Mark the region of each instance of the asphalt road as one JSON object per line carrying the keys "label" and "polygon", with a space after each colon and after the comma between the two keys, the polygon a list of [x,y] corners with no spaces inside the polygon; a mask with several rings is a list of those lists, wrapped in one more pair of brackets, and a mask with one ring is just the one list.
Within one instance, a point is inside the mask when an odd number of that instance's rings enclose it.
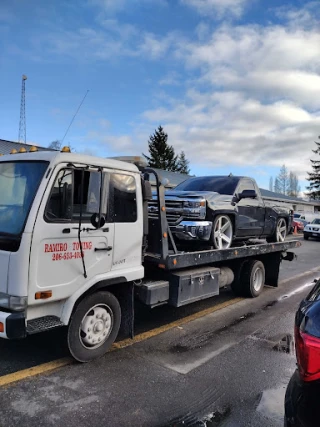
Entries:
{"label": "asphalt road", "polygon": [[[281,426],[283,418],[283,396],[286,384],[295,367],[295,359],[292,349],[293,318],[298,303],[310,289],[313,279],[320,276],[320,242],[308,241],[296,250],[299,260],[283,263],[281,270],[281,286],[277,289],[266,288],[260,298],[242,300],[230,306],[126,348],[109,353],[103,358],[86,365],[72,364],[61,369],[3,387],[1,391],[0,414],[0,425],[17,426],[22,423],[27,426],[99,426],[186,426]],[[57,330],[16,342],[0,341],[0,376],[44,363],[67,355],[64,330]],[[228,287],[217,297],[179,309],[164,307],[151,311],[141,312],[137,318],[137,332],[144,332],[208,308],[235,299]]]}

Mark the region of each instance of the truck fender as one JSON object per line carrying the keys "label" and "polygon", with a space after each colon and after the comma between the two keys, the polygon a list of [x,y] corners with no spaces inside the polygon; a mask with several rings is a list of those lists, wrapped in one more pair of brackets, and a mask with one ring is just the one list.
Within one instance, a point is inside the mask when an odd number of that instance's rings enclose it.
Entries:
{"label": "truck fender", "polygon": [[114,285],[119,285],[131,281],[137,280],[138,277],[143,277],[144,271],[143,267],[139,267],[134,269],[130,269],[127,273],[129,274],[124,274],[124,270],[120,271],[120,270],[112,272],[114,275],[114,277],[104,278],[94,277],[86,282],[83,287],[79,289],[67,299],[65,301],[61,310],[60,320],[63,324],[68,325],[71,316],[75,306],[80,301],[87,295],[96,291],[99,289],[105,288]]}
{"label": "truck fender", "polygon": [[235,230],[236,232],[237,226],[237,211],[231,211],[222,209],[221,211],[221,209],[219,210],[212,211],[211,217],[213,222],[215,218],[215,217],[219,215],[225,215],[229,216],[232,222],[233,228],[233,234],[236,235]]}

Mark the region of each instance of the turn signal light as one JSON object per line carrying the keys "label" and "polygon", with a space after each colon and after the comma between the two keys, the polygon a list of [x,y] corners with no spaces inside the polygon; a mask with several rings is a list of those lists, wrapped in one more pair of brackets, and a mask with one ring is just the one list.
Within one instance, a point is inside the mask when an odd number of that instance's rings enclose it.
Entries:
{"label": "turn signal light", "polygon": [[23,153],[27,152],[26,148],[22,147],[19,149],[19,153]]}
{"label": "turn signal light", "polygon": [[64,146],[61,151],[62,152],[66,152],[70,153],[71,152],[70,147],[66,146]]}
{"label": "turn signal light", "polygon": [[51,297],[52,297],[52,291],[50,290],[46,291],[38,292],[35,294],[35,298],[36,300],[39,299],[47,299]]}
{"label": "turn signal light", "polygon": [[16,154],[17,152],[17,150],[16,149],[12,149],[10,152],[10,154]]}
{"label": "turn signal light", "polygon": [[4,331],[4,325],[1,321],[0,323],[0,332],[3,333]]}
{"label": "turn signal light", "polygon": [[31,152],[35,152],[39,150],[38,149],[36,146],[32,146],[29,151]]}

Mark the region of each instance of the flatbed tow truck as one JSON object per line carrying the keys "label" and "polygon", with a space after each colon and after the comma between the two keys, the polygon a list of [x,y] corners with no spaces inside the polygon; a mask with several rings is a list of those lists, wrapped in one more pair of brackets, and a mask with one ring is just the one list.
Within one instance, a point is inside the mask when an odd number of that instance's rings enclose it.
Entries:
{"label": "flatbed tow truck", "polygon": [[[288,250],[301,246],[299,241],[276,243],[257,242],[222,250],[182,251],[174,240],[167,221],[163,183],[155,171],[142,165],[71,153],[67,146],[60,152],[37,151],[34,146],[28,153],[24,150],[0,157],[0,337],[10,339],[22,338],[58,327],[67,327],[68,348],[75,359],[81,362],[87,362],[105,354],[117,337],[120,328],[130,336],[134,336],[134,309],[137,300],[151,308],[166,304],[178,307],[219,294],[219,289],[228,284],[238,296],[257,297],[266,285],[277,287],[281,260],[293,261],[295,254]],[[152,198],[150,179],[152,173],[156,179],[158,217],[148,218],[148,203]]]}

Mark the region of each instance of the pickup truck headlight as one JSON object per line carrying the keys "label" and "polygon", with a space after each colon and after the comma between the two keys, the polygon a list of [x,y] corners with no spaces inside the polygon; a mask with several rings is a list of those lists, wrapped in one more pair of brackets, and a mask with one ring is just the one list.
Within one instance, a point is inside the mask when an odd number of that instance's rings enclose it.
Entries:
{"label": "pickup truck headlight", "polygon": [[26,308],[27,304],[27,297],[12,296],[5,293],[0,292],[0,307],[10,309],[14,311],[22,311]]}
{"label": "pickup truck headlight", "polygon": [[200,201],[185,201],[183,202],[183,206],[187,208],[196,208],[205,207],[206,205],[205,199]]}

